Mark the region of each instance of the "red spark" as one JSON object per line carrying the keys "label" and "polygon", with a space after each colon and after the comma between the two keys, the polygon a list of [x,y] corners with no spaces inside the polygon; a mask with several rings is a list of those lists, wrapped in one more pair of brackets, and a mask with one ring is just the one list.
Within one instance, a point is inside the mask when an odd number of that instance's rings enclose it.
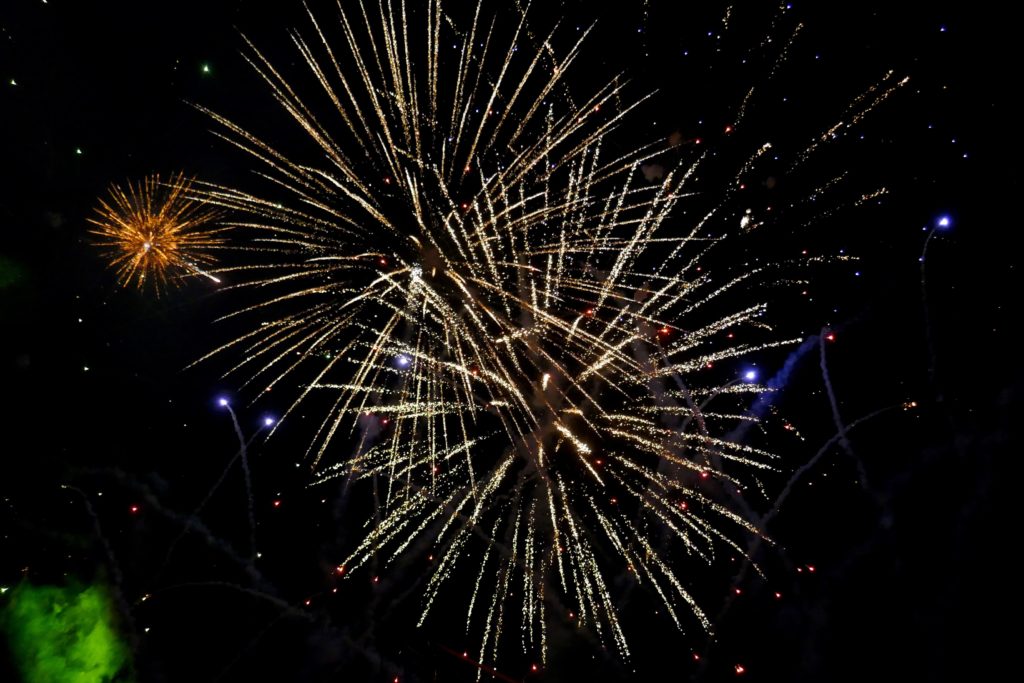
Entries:
{"label": "red spark", "polygon": [[133,505],[131,506],[130,507],[130,511],[133,515],[134,514],[138,513],[140,509],[138,505]]}
{"label": "red spark", "polygon": [[459,657],[463,660],[471,663],[477,667],[480,671],[506,683],[521,683],[506,675],[499,672],[497,670],[475,661],[469,658],[468,653],[464,651],[461,655],[455,651],[439,643],[438,647],[443,651],[454,656]]}
{"label": "red spark", "polygon": [[744,666],[740,664],[736,664],[734,667],[735,672],[737,675],[741,675],[745,673],[746,670]]}

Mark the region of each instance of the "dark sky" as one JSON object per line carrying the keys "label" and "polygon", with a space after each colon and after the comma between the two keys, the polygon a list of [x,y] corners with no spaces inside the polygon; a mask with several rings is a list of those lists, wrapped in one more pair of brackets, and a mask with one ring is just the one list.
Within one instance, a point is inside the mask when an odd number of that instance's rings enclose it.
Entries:
{"label": "dark sky", "polygon": [[[829,127],[852,99],[891,69],[911,81],[810,168],[823,177],[845,172],[850,191],[827,199],[836,210],[800,229],[801,210],[773,236],[747,246],[775,259],[802,245],[860,257],[813,273],[814,303],[783,306],[782,325],[811,335],[827,325],[837,336],[828,349],[830,374],[845,421],[912,400],[917,409],[887,413],[850,433],[856,457],[832,447],[802,480],[770,529],[779,546],[766,554],[767,580],[710,575],[697,596],[718,619],[716,640],[637,617],[631,623],[636,658],[624,665],[583,634],[556,627],[549,667],[535,675],[513,647],[506,657],[511,680],[733,680],[739,663],[753,680],[984,680],[1016,665],[1002,620],[1017,587],[1005,509],[1012,482],[1007,461],[1018,445],[1022,374],[1013,355],[1020,273],[1014,248],[1020,186],[1014,42],[1010,21],[981,3],[794,3],[784,26],[806,25],[778,79],[764,79],[770,64],[755,46],[773,31],[774,3],[732,9],[729,33],[722,32],[723,3],[627,2],[608,8],[567,0],[559,7],[536,10],[539,24],[564,15],[567,32],[599,20],[575,79],[583,91],[622,69],[632,78],[631,93],[657,92],[629,132],[641,138],[701,138],[727,158],[734,146],[765,137],[794,146]],[[234,469],[201,516],[211,535],[190,532],[165,563],[169,545],[235,451],[234,432],[214,398],[238,389],[217,365],[183,368],[225,338],[213,320],[230,309],[207,283],[193,281],[161,298],[121,288],[87,239],[85,219],[110,183],[178,170],[231,184],[249,178],[248,161],[209,132],[213,124],[191,102],[263,129],[272,129],[279,112],[240,54],[243,32],[286,66],[293,60],[286,29],[303,23],[300,3],[240,0],[159,2],[5,0],[0,13],[0,388],[4,405],[0,451],[0,585],[102,577],[118,586],[141,681],[263,680],[469,681],[476,670],[458,654],[474,645],[454,611],[426,629],[413,628],[424,580],[414,565],[404,564],[377,586],[366,575],[335,587],[332,566],[358,536],[344,528],[362,517],[306,490],[295,452],[300,436],[253,447],[259,546],[266,556],[257,578],[237,565],[226,548],[246,545],[246,501],[240,472]],[[804,442],[786,442],[788,472],[807,462],[834,433],[816,350],[797,366],[779,406],[802,430]],[[733,137],[722,132],[752,84],[762,98]],[[943,214],[952,221],[928,246],[927,322],[919,259],[926,236]],[[263,400],[238,410],[246,434],[279,405]],[[890,192],[881,202],[850,208],[847,199],[882,185]],[[781,184],[784,198],[807,195],[813,177]],[[70,482],[87,493],[95,516],[61,485]],[[627,621],[647,604],[639,594],[624,605]],[[786,356],[768,356],[760,363],[777,369]]]}

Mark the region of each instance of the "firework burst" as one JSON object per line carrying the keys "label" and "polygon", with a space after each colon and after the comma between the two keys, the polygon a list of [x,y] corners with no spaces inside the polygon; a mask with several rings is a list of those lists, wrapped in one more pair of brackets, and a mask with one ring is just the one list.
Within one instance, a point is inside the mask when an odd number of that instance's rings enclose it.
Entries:
{"label": "firework burst", "polygon": [[[524,648],[545,652],[549,620],[569,616],[629,654],[610,586],[627,573],[657,595],[676,624],[712,627],[677,568],[685,556],[712,562],[719,547],[743,555],[743,541],[761,530],[727,503],[749,475],[775,467],[771,453],[725,438],[736,423],[755,420],[738,406],[763,387],[743,375],[717,376],[709,369],[757,350],[793,342],[770,334],[751,344],[732,341],[731,329],[764,330],[764,304],[744,297],[767,280],[767,268],[748,265],[735,276],[713,279],[699,264],[722,239],[707,228],[725,212],[725,201],[685,228],[669,218],[707,157],[696,146],[655,180],[646,180],[643,166],[665,152],[664,144],[622,150],[617,132],[637,102],[623,105],[623,81],[616,77],[584,99],[571,97],[564,83],[587,32],[559,54],[555,32],[534,36],[522,11],[510,23],[483,18],[482,2],[462,29],[435,0],[413,7],[403,2],[345,5],[328,25],[310,14],[311,31],[292,36],[312,88],[306,97],[250,42],[247,57],[309,144],[308,155],[288,153],[215,112],[222,136],[255,158],[273,188],[260,192],[206,185],[207,200],[230,211],[247,234],[244,263],[226,269],[252,298],[231,316],[251,320],[251,330],[209,354],[235,353],[242,359],[229,370],[259,394],[277,387],[296,390],[283,422],[296,412],[320,411],[308,455],[317,484],[341,478],[379,482],[380,501],[363,540],[338,568],[348,576],[377,556],[389,561],[429,543],[432,560],[421,623],[437,605],[469,556],[476,568],[466,625],[481,629],[480,661],[493,660],[509,623],[519,630]],[[772,146],[765,142],[740,164],[749,173]],[[734,233],[756,228],[749,211],[735,216]]]}
{"label": "firework burst", "polygon": [[139,290],[150,284],[158,293],[172,280],[191,274],[199,274],[218,282],[217,278],[206,271],[214,262],[209,252],[223,244],[218,231],[205,228],[218,216],[218,210],[189,195],[193,180],[179,173],[170,177],[165,184],[158,175],[148,176],[138,183],[127,183],[125,188],[113,183],[107,199],[101,199],[94,216],[88,219],[94,227],[90,232],[107,255],[123,286],[134,284]]}

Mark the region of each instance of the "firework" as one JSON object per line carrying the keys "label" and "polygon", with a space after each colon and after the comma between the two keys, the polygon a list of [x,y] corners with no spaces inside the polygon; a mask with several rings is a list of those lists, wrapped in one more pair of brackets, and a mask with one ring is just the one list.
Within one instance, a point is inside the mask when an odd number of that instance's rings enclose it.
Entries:
{"label": "firework", "polygon": [[[555,34],[533,35],[522,11],[512,23],[483,19],[482,2],[463,29],[433,0],[414,8],[403,3],[340,7],[337,22],[322,23],[311,14],[309,35],[292,35],[308,79],[319,84],[305,96],[250,42],[247,57],[309,144],[308,152],[288,153],[215,112],[222,136],[255,158],[273,187],[260,193],[208,184],[207,199],[231,212],[250,237],[240,246],[246,262],[227,268],[251,298],[231,316],[251,320],[251,330],[210,353],[240,356],[233,368],[257,394],[276,388],[296,391],[283,420],[320,411],[308,456],[317,484],[339,478],[380,482],[380,508],[373,512],[365,537],[338,569],[348,577],[375,556],[391,561],[428,542],[432,561],[420,624],[439,603],[460,567],[477,566],[466,624],[481,628],[480,660],[494,660],[506,625],[515,624],[525,648],[545,652],[549,620],[570,617],[629,654],[610,585],[627,572],[657,595],[680,629],[690,622],[712,627],[676,567],[685,555],[711,563],[718,547],[743,555],[743,541],[761,530],[726,503],[747,475],[775,467],[773,454],[720,436],[752,416],[707,405],[712,398],[735,405],[764,388],[744,372],[723,378],[710,368],[761,349],[793,342],[763,333],[765,304],[747,297],[767,279],[767,268],[746,265],[734,276],[713,278],[699,264],[722,240],[707,228],[727,211],[724,202],[684,229],[669,219],[706,157],[696,147],[652,182],[641,168],[665,152],[664,144],[621,150],[619,129],[637,103],[624,104],[624,85],[617,77],[585,98],[573,98],[564,83],[587,32],[561,56],[552,46]],[[741,165],[742,174],[752,170],[772,146],[764,142]],[[742,211],[731,220],[736,232],[753,231],[757,222]],[[753,329],[752,342],[739,343],[728,330]]]}
{"label": "firework", "polygon": [[218,282],[218,278],[204,270],[214,263],[209,251],[222,245],[223,241],[217,234],[221,231],[204,228],[218,216],[216,208],[207,205],[189,194],[193,181],[179,172],[163,184],[158,175],[152,175],[135,184],[128,182],[126,186],[112,185],[107,199],[101,199],[94,216],[88,219],[95,227],[89,231],[97,237],[96,243],[107,253],[122,285],[127,286],[133,284],[140,289],[149,284],[158,292],[165,288],[169,281],[190,274],[199,274]]}

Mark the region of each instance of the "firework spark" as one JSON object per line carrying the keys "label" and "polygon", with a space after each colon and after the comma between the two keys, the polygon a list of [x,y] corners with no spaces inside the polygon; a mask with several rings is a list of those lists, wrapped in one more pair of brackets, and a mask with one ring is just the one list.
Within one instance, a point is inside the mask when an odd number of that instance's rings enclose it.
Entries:
{"label": "firework spark", "polygon": [[[624,105],[624,82],[616,77],[585,99],[572,98],[564,84],[587,32],[559,56],[555,32],[535,37],[521,11],[513,23],[484,19],[481,3],[462,31],[436,0],[419,5],[358,3],[340,8],[337,27],[310,15],[311,31],[292,38],[316,93],[305,98],[251,42],[247,58],[310,144],[308,154],[289,154],[215,112],[222,136],[255,158],[274,187],[260,194],[218,185],[205,186],[208,201],[242,217],[235,225],[248,231],[243,264],[222,269],[259,298],[230,315],[251,319],[252,330],[208,354],[237,353],[242,359],[230,369],[260,393],[278,386],[298,388],[282,423],[298,410],[323,410],[308,454],[316,484],[339,478],[382,481],[382,498],[363,540],[342,563],[346,577],[375,557],[396,558],[427,540],[433,561],[420,624],[473,556],[477,568],[466,623],[482,627],[479,661],[495,661],[505,627],[519,628],[524,649],[546,652],[547,624],[568,615],[629,655],[610,585],[627,572],[657,595],[680,629],[690,620],[712,627],[675,565],[685,555],[711,563],[722,546],[742,555],[742,541],[761,530],[726,502],[745,476],[775,467],[773,454],[714,435],[752,417],[735,407],[765,388],[740,376],[722,377],[711,366],[793,340],[777,339],[760,319],[767,306],[748,299],[753,287],[763,287],[769,268],[747,264],[735,276],[713,277],[699,264],[724,238],[709,231],[713,220],[753,230],[721,202],[684,230],[669,218],[707,157],[696,148],[652,184],[641,169],[665,151],[663,144],[621,151],[617,132],[636,103]],[[758,166],[770,145],[763,140],[739,166],[743,174]],[[707,409],[710,399],[735,405],[734,412]],[[747,343],[733,339],[732,330],[750,330]]]}
{"label": "firework spark", "polygon": [[128,182],[124,188],[113,183],[107,199],[101,199],[94,216],[88,219],[95,227],[89,232],[97,237],[96,242],[108,255],[122,285],[142,288],[150,284],[158,293],[166,287],[169,281],[190,274],[202,275],[216,282],[221,281],[206,270],[214,263],[209,251],[223,245],[218,230],[204,227],[217,218],[218,210],[189,195],[193,180],[179,173],[163,183],[158,175],[152,175],[135,184]]}

